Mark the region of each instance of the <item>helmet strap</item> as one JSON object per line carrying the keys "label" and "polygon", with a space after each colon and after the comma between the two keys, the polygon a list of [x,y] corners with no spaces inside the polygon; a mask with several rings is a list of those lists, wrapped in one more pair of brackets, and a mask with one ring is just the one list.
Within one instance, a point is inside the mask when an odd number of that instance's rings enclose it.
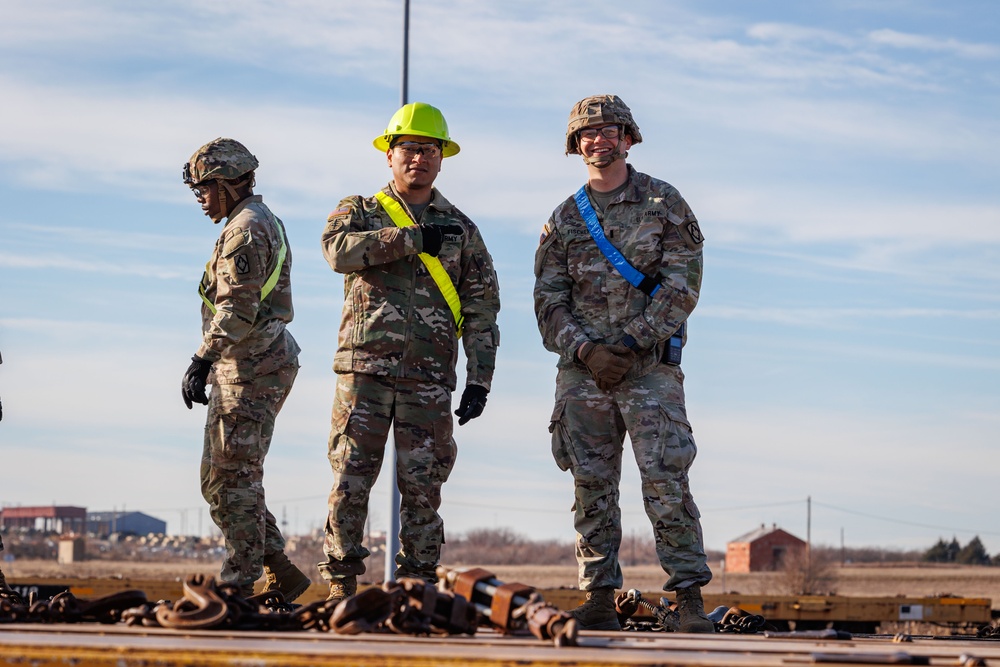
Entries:
{"label": "helmet strap", "polygon": [[226,217],[226,213],[227,203],[225,190],[220,186],[225,182],[217,179],[216,184],[221,187],[217,187],[217,197],[219,209],[219,213],[217,217],[213,215],[212,219],[215,224],[219,223],[222,219]]}
{"label": "helmet strap", "polygon": [[231,184],[228,180],[217,179],[220,211],[220,218],[214,222],[219,222],[222,218],[228,217],[226,191],[231,196],[234,206],[242,201],[236,189],[249,184],[251,190],[255,182],[255,176],[253,172],[250,172],[250,176],[240,181]]}
{"label": "helmet strap", "polygon": [[603,169],[609,167],[615,160],[627,158],[627,152],[622,150],[622,138],[620,137],[612,153],[596,157],[584,157],[583,159],[586,165],[595,167],[599,169]]}

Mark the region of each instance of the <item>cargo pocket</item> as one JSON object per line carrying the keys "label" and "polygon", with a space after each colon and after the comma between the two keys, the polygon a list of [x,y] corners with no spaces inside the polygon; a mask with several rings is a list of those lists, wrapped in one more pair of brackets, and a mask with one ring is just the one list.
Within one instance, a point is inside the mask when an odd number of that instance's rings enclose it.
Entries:
{"label": "cargo pocket", "polygon": [[700,519],[701,517],[700,511],[695,502],[689,490],[684,493],[683,500],[683,505],[688,514],[694,519]]}
{"label": "cargo pocket", "polygon": [[236,416],[256,422],[261,422],[265,420],[269,405],[268,398],[254,380],[230,383],[220,383],[218,387],[219,391],[218,410],[219,414]]}
{"label": "cargo pocket", "polygon": [[570,469],[573,463],[570,453],[570,443],[562,420],[565,409],[565,401],[560,401],[556,403],[550,419],[549,431],[552,435],[551,441],[552,455],[557,465],[561,470],[565,471]]}
{"label": "cargo pocket", "polygon": [[347,433],[350,418],[352,411],[352,406],[342,400],[339,391],[334,399],[331,417],[331,430],[328,443],[328,459],[334,472],[344,470],[349,453],[350,442]]}
{"label": "cargo pocket", "polygon": [[683,406],[673,403],[660,402],[661,420],[660,443],[660,456],[663,467],[670,474],[685,473],[693,462],[697,451],[690,424],[686,416]]}

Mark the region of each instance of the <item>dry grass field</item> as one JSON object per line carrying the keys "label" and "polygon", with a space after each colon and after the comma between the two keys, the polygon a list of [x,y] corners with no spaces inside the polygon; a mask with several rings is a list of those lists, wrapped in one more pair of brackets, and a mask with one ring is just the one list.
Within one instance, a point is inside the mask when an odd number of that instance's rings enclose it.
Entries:
{"label": "dry grass field", "polygon": [[[830,568],[827,588],[822,592],[851,596],[897,596],[920,597],[950,596],[988,598],[992,600],[994,609],[1000,609],[1000,567],[957,566],[914,564],[906,566],[851,566]],[[192,573],[218,574],[219,563],[163,563],[100,561],[96,560],[64,565],[48,560],[18,560],[3,564],[3,569],[10,580],[37,577],[122,577],[133,579],[181,579]],[[571,566],[538,566],[482,565],[504,581],[515,581],[541,588],[576,588],[576,568]],[[706,593],[738,592],[744,594],[789,594],[788,577],[783,573],[717,574],[715,578],[706,589]],[[659,590],[664,580],[662,572],[655,565],[624,568],[624,587],[651,593]],[[317,572],[308,570],[306,564],[298,563],[317,582],[321,581]]]}

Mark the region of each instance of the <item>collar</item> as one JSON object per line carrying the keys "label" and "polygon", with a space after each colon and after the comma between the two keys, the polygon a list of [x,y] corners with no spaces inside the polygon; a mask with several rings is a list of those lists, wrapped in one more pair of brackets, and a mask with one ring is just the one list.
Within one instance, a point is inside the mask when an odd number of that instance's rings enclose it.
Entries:
{"label": "collar", "polygon": [[235,217],[251,203],[262,203],[262,195],[250,195],[239,202],[230,213],[226,220],[228,225]]}
{"label": "collar", "polygon": [[[430,207],[442,212],[446,212],[451,210],[453,206],[440,192],[437,188],[432,188],[432,196],[428,204],[429,209]],[[382,191],[391,196],[402,204],[409,213],[409,207],[404,200],[399,194],[395,188],[394,184],[391,180]]]}

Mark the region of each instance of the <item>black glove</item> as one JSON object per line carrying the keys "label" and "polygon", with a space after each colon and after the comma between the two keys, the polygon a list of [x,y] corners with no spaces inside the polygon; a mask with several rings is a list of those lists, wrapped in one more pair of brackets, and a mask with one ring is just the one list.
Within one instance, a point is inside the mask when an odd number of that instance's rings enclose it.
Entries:
{"label": "black glove", "polygon": [[434,257],[438,255],[442,247],[445,235],[461,235],[463,231],[463,227],[456,225],[443,225],[419,224],[423,237],[423,252]]}
{"label": "black glove", "polygon": [[459,417],[459,425],[463,425],[469,421],[481,415],[483,411],[487,401],[488,390],[482,386],[476,385],[468,385],[465,389],[462,395],[459,408],[455,411],[455,415]]}
{"label": "black glove", "polygon": [[182,397],[188,409],[192,409],[192,403],[208,404],[208,398],[205,392],[206,382],[213,363],[194,355],[191,364],[187,370],[182,381]]}

